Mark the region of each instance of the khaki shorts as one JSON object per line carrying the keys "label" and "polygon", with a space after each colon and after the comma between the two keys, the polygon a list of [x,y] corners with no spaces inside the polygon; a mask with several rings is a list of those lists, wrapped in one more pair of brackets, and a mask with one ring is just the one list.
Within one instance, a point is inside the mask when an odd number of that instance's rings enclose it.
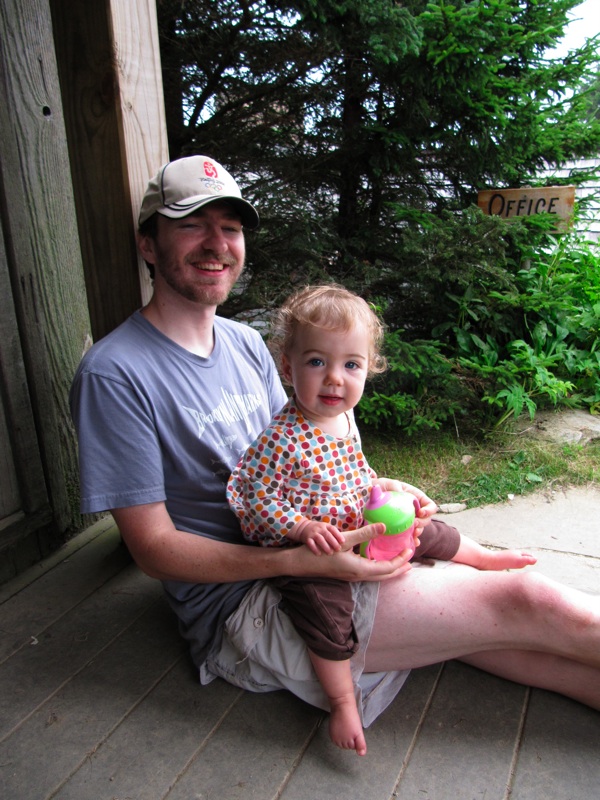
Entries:
{"label": "khaki shorts", "polygon": [[[258,581],[247,594],[238,608],[226,621],[221,642],[213,647],[200,669],[200,682],[205,685],[219,676],[234,685],[253,692],[264,692],[285,689],[312,705],[329,711],[327,698],[316,677],[305,644],[286,613],[279,608],[281,596],[278,590],[266,582]],[[394,698],[408,676],[410,670],[388,673],[364,673],[365,654],[373,624],[378,592],[378,583],[352,583],[355,608],[353,619],[361,647],[350,660],[358,706],[364,727],[368,727]]]}

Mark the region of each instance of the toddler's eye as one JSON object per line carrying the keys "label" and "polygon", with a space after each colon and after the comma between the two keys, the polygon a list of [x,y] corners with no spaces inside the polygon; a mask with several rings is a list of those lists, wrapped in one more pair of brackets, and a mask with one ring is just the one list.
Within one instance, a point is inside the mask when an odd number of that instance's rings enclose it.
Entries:
{"label": "toddler's eye", "polygon": [[323,366],[324,362],[319,358],[313,358],[308,362],[310,366],[314,366],[316,367]]}

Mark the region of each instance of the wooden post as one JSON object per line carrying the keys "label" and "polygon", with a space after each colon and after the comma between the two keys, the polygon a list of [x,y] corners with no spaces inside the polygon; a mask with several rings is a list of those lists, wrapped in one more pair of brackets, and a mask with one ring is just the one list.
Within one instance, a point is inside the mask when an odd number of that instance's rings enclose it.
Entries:
{"label": "wooden post", "polygon": [[[134,228],[137,228],[137,219],[142,198],[148,181],[169,158],[156,11],[156,0],[110,0],[110,5],[118,79],[122,122],[122,139],[126,161]],[[145,303],[151,296],[151,284],[148,271],[143,261],[138,260],[142,299]]]}
{"label": "wooden post", "polygon": [[135,234],[139,205],[148,180],[168,158],[155,2],[149,0],[50,0],[51,4],[79,226],[94,340],[100,338],[114,328],[150,297],[151,287],[147,269],[136,253]]}

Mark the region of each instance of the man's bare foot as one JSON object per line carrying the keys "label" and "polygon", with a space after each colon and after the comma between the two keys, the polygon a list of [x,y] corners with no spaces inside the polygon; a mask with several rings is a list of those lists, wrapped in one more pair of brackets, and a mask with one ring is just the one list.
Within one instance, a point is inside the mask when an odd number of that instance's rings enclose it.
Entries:
{"label": "man's bare foot", "polygon": [[354,749],[359,756],[365,755],[367,751],[366,742],[360,718],[354,697],[350,698],[342,698],[330,699],[331,707],[329,730],[330,737],[334,744],[343,749]]}
{"label": "man's bare foot", "polygon": [[533,555],[516,550],[501,550],[495,551],[486,549],[480,558],[480,563],[474,564],[478,569],[485,570],[493,570],[520,569],[536,563],[537,559]]}

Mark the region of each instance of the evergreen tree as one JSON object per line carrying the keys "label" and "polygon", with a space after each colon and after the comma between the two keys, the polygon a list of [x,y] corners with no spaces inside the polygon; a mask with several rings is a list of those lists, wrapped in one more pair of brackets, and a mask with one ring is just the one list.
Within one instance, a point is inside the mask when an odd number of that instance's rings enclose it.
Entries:
{"label": "evergreen tree", "polygon": [[483,218],[472,207],[479,189],[528,183],[542,167],[600,152],[600,120],[589,112],[589,83],[598,69],[598,44],[592,41],[563,60],[551,60],[546,54],[563,37],[569,13],[579,0],[404,0],[218,0],[159,0],[158,9],[171,156],[207,152],[229,167],[261,210],[262,230],[250,238],[245,291],[231,300],[226,314],[278,303],[294,284],[334,278],[372,298],[384,297],[391,328],[406,327],[410,335],[425,335],[445,317],[444,292],[474,283],[482,272],[496,275],[499,283],[510,280],[512,250],[497,220]]}

